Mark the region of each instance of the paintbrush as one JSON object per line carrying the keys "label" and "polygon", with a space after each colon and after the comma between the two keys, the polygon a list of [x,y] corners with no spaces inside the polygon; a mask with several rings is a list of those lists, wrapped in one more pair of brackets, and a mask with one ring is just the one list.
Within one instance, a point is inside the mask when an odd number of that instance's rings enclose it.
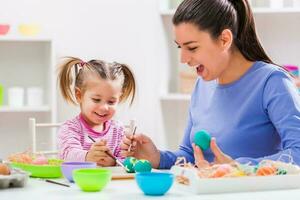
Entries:
{"label": "paintbrush", "polygon": [[[115,160],[116,163],[125,169],[125,167],[121,161],[119,160],[113,155],[109,152],[107,151],[105,151],[106,154],[114,160]],[[87,136],[94,142],[96,142],[91,136]]]}
{"label": "paintbrush", "polygon": [[70,187],[70,185],[65,184],[51,180],[47,179],[45,179],[45,181],[51,183],[63,186],[68,187]]}
{"label": "paintbrush", "polygon": [[[133,144],[132,139],[128,149],[128,152],[130,152]],[[132,134],[132,137],[135,135],[137,127],[135,125],[134,130]]]}

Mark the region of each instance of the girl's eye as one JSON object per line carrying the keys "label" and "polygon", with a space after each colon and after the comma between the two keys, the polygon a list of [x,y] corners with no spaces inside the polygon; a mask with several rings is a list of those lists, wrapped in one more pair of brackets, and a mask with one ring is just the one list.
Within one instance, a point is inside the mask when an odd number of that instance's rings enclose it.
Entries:
{"label": "girl's eye", "polygon": [[192,48],[188,48],[189,51],[194,51],[199,47],[194,47]]}
{"label": "girl's eye", "polygon": [[113,101],[109,101],[108,103],[109,105],[113,105],[117,102]]}
{"label": "girl's eye", "polygon": [[177,48],[180,49],[181,49],[181,46],[178,45]]}
{"label": "girl's eye", "polygon": [[98,99],[92,98],[93,102],[97,103],[101,101],[101,99]]}

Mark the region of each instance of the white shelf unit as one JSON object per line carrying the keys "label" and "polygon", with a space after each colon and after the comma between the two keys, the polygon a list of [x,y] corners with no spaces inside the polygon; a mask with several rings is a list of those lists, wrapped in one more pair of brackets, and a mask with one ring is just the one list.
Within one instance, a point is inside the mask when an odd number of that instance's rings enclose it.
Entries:
{"label": "white shelf unit", "polygon": [[[169,56],[166,76],[163,80],[167,80],[166,87],[161,97],[161,102],[164,127],[164,132],[168,141],[168,147],[172,149],[177,149],[183,135],[187,120],[190,97],[188,94],[182,94],[178,93],[179,89],[179,71],[184,67],[179,61],[179,53],[176,45],[174,41],[173,27],[172,22],[172,17],[175,12],[174,6],[169,9],[164,6],[160,6],[160,13],[165,32],[165,38],[168,47],[167,51]],[[257,31],[261,41],[265,49],[275,63],[282,64],[289,64],[300,65],[300,41],[299,37],[300,29],[300,8],[284,8],[280,9],[262,8],[256,8],[253,10],[255,19]]]}
{"label": "white shelf unit", "polygon": [[34,107],[30,106],[14,107],[6,106],[1,106],[0,109],[0,113],[15,112],[49,112],[51,111],[51,107],[50,107],[46,105],[44,106],[38,106]]}
{"label": "white shelf unit", "polygon": [[[0,158],[6,159],[9,154],[30,150],[31,146],[31,138],[29,133],[28,120],[31,117],[36,118],[38,122],[56,122],[57,113],[56,106],[57,108],[56,87],[56,79],[54,63],[54,43],[51,38],[43,37],[7,36],[0,36],[0,83],[4,88],[4,100],[3,105],[0,105],[0,136],[1,138],[0,143],[1,149],[0,154]],[[24,98],[25,102],[24,106],[20,107],[12,107],[8,106],[8,88],[16,86],[24,88],[25,94]],[[43,91],[43,105],[34,107],[26,105],[27,87],[40,87]],[[38,148],[42,150],[54,148],[54,131],[50,130],[41,130],[41,136],[38,140]]]}
{"label": "white shelf unit", "polygon": [[[286,14],[293,13],[298,13],[300,12],[300,8],[278,8],[274,9],[268,8],[254,8],[253,11],[254,14],[260,14],[258,13],[265,14],[271,14],[288,13]],[[160,10],[160,14],[163,16],[173,16],[174,12],[175,14],[176,9],[170,8],[172,9],[162,9]]]}

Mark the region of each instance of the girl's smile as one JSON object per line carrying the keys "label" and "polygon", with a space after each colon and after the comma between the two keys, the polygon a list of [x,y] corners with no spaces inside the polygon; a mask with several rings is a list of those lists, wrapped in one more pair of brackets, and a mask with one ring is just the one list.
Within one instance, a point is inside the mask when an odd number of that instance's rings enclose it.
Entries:
{"label": "girl's smile", "polygon": [[104,80],[98,77],[94,77],[86,83],[87,85],[85,91],[77,90],[77,97],[79,104],[80,102],[82,116],[84,117],[86,121],[92,128],[97,129],[104,123],[112,118],[116,111],[116,107],[119,101],[121,94],[121,83],[118,81]]}

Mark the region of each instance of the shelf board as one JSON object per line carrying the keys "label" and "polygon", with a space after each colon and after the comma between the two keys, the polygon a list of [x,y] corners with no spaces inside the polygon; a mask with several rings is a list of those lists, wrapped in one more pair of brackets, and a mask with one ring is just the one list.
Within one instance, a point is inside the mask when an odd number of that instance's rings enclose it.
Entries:
{"label": "shelf board", "polygon": [[160,14],[163,16],[170,16],[174,15],[174,14],[176,10],[174,9],[164,9],[166,10],[161,10]]}
{"label": "shelf board", "polygon": [[7,34],[9,35],[0,35],[0,41],[12,41],[29,42],[51,42],[52,40],[51,38],[42,36],[31,36],[11,35]]}
{"label": "shelf board", "polygon": [[275,13],[273,14],[280,13],[284,14],[293,13],[299,13],[300,15],[300,8],[280,8],[276,9],[266,8],[256,8],[254,9],[253,10],[254,14],[266,14],[271,13],[269,14]]}
{"label": "shelf board", "polygon": [[[280,8],[276,9],[270,8],[254,8],[253,11],[254,14],[275,14],[280,13],[284,14],[293,13],[299,13],[300,15],[300,8]],[[161,10],[160,13],[163,16],[171,16],[175,14],[176,9],[163,9],[165,10]]]}
{"label": "shelf board", "polygon": [[190,101],[191,95],[187,94],[177,93],[169,93],[171,94],[162,95],[160,99],[163,101]]}
{"label": "shelf board", "polygon": [[0,113],[3,112],[47,112],[51,111],[51,110],[50,106],[44,105],[46,106],[31,107],[27,106],[19,107],[1,106],[0,107]]}

